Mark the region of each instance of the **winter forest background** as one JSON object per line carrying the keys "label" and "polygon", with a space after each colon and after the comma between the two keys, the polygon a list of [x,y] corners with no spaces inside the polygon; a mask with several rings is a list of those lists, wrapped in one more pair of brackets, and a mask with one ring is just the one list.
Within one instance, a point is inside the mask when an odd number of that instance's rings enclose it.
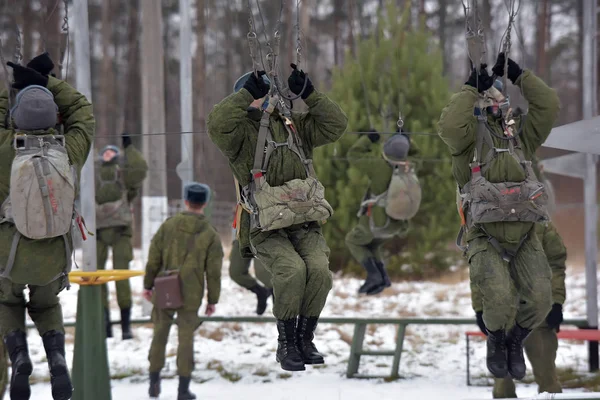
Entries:
{"label": "winter forest background", "polygon": [[[391,274],[422,278],[455,264],[459,256],[452,243],[458,226],[448,152],[435,134],[439,113],[452,92],[458,89],[468,76],[463,8],[461,0],[287,0],[282,13],[280,67],[281,80],[285,82],[295,59],[298,21],[300,25],[303,65],[317,88],[328,93],[339,102],[350,118],[349,132],[373,126],[381,130],[392,130],[400,110],[408,131],[433,134],[413,137],[422,152],[417,161],[426,193],[422,209],[413,224],[414,228],[408,239],[389,244]],[[230,93],[236,78],[252,68],[246,36],[248,32],[248,12],[246,0],[191,0],[194,40],[193,69],[195,179],[207,183],[215,190],[218,208],[214,222],[228,241],[235,197],[233,181],[225,160],[205,133],[206,116],[214,104]],[[96,149],[111,143],[120,144],[120,132],[126,131],[133,135],[134,144],[141,148],[141,134],[158,132],[142,132],[141,111],[141,79],[140,37],[145,29],[160,29],[155,26],[142,27],[140,17],[140,2],[157,0],[89,0],[92,55],[93,100],[97,122]],[[511,55],[522,67],[532,69],[560,93],[562,108],[557,126],[582,119],[582,55],[582,2],[595,0],[523,0],[512,34]],[[355,269],[343,246],[343,236],[354,221],[364,182],[344,153],[358,136],[349,133],[337,144],[318,150],[315,159],[317,171],[327,188],[327,195],[336,209],[336,215],[324,228],[332,249],[332,269]],[[0,0],[0,15],[4,58],[12,59],[16,43],[10,20],[15,19],[21,30],[23,61],[27,62],[45,47],[58,60],[60,28],[64,21],[64,3],[56,0]],[[180,181],[174,169],[180,161],[179,17],[178,0],[162,0],[167,148],[168,198],[176,203],[181,195]],[[569,249],[570,262],[583,261],[583,187],[579,180],[550,175],[560,205],[554,219]],[[487,63],[493,64],[509,19],[505,0],[482,0],[478,3],[487,42]],[[261,0],[260,6],[268,37],[272,36],[281,5],[278,0]],[[264,45],[262,22],[254,0],[252,4],[258,37]],[[73,83],[75,74],[72,50],[64,65],[68,80]],[[540,158],[561,155],[559,151],[541,149]],[[514,103],[520,103],[518,92],[510,92]]]}

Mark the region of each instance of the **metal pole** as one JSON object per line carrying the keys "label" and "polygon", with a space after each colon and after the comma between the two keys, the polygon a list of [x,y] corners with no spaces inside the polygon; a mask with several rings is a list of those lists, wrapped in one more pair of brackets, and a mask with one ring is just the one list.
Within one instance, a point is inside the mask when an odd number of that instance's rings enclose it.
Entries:
{"label": "metal pole", "polygon": [[[181,20],[180,25],[180,88],[181,110],[181,132],[191,132],[193,129],[193,114],[192,89],[193,83],[192,79],[191,28],[190,5],[190,0],[179,0],[179,4]],[[183,189],[186,184],[194,180],[193,173],[193,155],[194,143],[192,134],[181,134],[181,173],[180,177],[182,181],[182,199],[183,197]]]}
{"label": "metal pole", "polygon": [[[597,196],[596,156],[587,153],[584,186],[585,212],[585,243],[586,265],[587,317],[589,329],[598,329],[597,259],[597,225],[598,221]],[[596,45],[597,23],[597,1],[593,0],[584,2],[583,30],[584,34],[583,51],[583,81],[589,83],[583,86],[583,119],[589,119],[595,116],[597,111],[597,68]],[[597,371],[599,366],[598,342],[589,342],[589,363],[590,371]]]}
{"label": "metal pole", "polygon": [[[142,112],[143,132],[165,132],[164,63],[162,28],[162,10],[160,1],[154,1],[142,0],[140,4],[142,15],[141,20],[142,30],[140,51],[141,59]],[[167,216],[168,210],[166,183],[166,137],[162,135],[143,135],[143,152],[151,168],[148,177],[144,182],[142,201],[143,253],[145,258],[148,252],[151,239]]]}
{"label": "metal pole", "polygon": [[[80,317],[76,323],[73,368],[73,383],[74,389],[73,400],[111,400],[110,380],[107,351],[104,335],[105,330],[102,316],[101,291],[100,286],[85,286],[80,288],[78,295],[77,313]],[[88,6],[87,0],[74,0],[75,50],[76,84],[78,90],[91,102],[92,98],[91,81]],[[91,232],[95,232],[96,223],[95,218],[95,198],[94,149],[93,144],[81,174],[80,183],[81,210],[87,226]],[[96,271],[96,236],[88,235],[87,240],[82,242],[83,260],[83,271]]]}

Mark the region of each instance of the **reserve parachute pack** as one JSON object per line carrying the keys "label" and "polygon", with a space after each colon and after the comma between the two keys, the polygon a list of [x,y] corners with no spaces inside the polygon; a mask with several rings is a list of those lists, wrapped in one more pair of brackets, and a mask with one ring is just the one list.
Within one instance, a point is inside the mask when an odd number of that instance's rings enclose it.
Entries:
{"label": "reserve parachute pack", "polygon": [[9,279],[15,259],[17,247],[21,236],[35,240],[47,239],[59,237],[64,237],[67,262],[66,273],[70,272],[71,264],[72,247],[67,237],[73,226],[74,220],[81,226],[81,218],[75,209],[76,171],[70,163],[63,135],[16,135],[12,141],[16,152],[11,169],[9,195],[1,207],[1,223],[9,222],[15,225],[17,232],[13,240],[8,261],[1,276]]}
{"label": "reserve parachute pack", "polygon": [[[540,223],[549,221],[547,209],[548,197],[544,186],[537,178],[533,170],[531,161],[526,161],[518,135],[507,138],[508,148],[495,148],[490,131],[483,117],[478,117],[478,127],[474,159],[470,165],[471,169],[471,179],[463,188],[459,189],[458,206],[462,224],[457,240],[457,244],[461,249],[466,250],[461,244],[463,233],[477,224],[481,224],[497,222],[527,222]],[[483,176],[498,155],[505,152],[513,157],[525,171],[526,179],[520,182],[510,182],[492,183]],[[496,239],[491,238],[491,243],[504,255],[505,250],[500,249]],[[482,157],[483,141],[489,148],[487,155]],[[507,253],[505,260],[510,261],[511,255]]]}
{"label": "reserve parachute pack", "polygon": [[97,229],[124,226],[129,226],[133,221],[133,217],[127,196],[127,191],[123,179],[121,166],[118,164],[114,165],[113,174],[109,180],[102,177],[102,163],[98,162],[96,169],[96,198],[98,199],[99,195],[109,195],[110,200],[101,204],[96,201],[96,225]]}
{"label": "reserve parachute pack", "polygon": [[[311,159],[307,159],[303,150],[301,140],[290,118],[281,114],[288,136],[286,142],[278,143],[274,141],[269,125],[270,117],[273,107],[269,106],[263,113],[260,123],[253,167],[251,171],[252,178],[250,184],[238,191],[240,205],[251,215],[251,227],[266,231],[281,229],[298,224],[316,221],[324,221],[333,215],[333,209],[325,198],[323,185],[317,179]],[[271,155],[278,147],[286,146],[298,156],[305,168],[307,175],[307,179],[294,179],[279,186],[270,186],[267,181],[266,173]]]}
{"label": "reserve parachute pack", "polygon": [[[413,218],[417,213],[419,209],[422,197],[422,191],[421,186],[413,166],[406,162],[394,162],[387,160],[393,170],[392,176],[387,190],[379,195],[364,200],[361,204],[361,210],[376,206],[384,208],[388,217],[397,220],[408,220]],[[358,216],[362,216],[361,211]]]}

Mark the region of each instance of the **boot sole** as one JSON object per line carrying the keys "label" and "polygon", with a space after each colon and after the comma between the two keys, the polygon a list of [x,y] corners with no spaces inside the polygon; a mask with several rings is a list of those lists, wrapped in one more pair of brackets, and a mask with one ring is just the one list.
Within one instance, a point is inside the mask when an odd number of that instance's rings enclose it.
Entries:
{"label": "boot sole", "polygon": [[71,381],[68,372],[60,375],[53,375],[51,379],[52,395],[54,400],[67,400],[71,399],[73,393],[73,389]]}
{"label": "boot sole", "polygon": [[305,371],[306,369],[304,365],[300,367],[288,367],[283,365],[280,360],[279,357],[276,356],[276,360],[280,365],[283,370],[290,371]]}
{"label": "boot sole", "polygon": [[381,286],[376,288],[366,293],[369,296],[378,294],[382,292],[386,287],[387,286],[383,285]]}
{"label": "boot sole", "polygon": [[325,364],[324,358],[319,360],[305,360],[304,363],[306,365],[318,365]]}
{"label": "boot sole", "polygon": [[30,374],[22,374],[17,372],[11,380],[10,391],[10,399],[29,400],[31,395],[31,391],[30,387],[29,378]]}

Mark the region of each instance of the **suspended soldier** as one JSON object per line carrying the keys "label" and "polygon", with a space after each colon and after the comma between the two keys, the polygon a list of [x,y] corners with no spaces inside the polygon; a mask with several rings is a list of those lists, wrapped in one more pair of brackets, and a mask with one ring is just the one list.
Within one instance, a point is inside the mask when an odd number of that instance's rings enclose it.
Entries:
{"label": "suspended soldier", "polygon": [[208,118],[208,129],[211,139],[228,159],[234,176],[241,187],[238,220],[240,248],[243,257],[257,256],[271,274],[274,292],[274,313],[279,334],[276,359],[284,370],[296,371],[305,370],[305,364],[321,364],[325,362],[313,343],[314,331],[332,285],[332,277],[329,267],[329,250],[318,223],[332,216],[333,210],[324,197],[324,187],[317,179],[311,160],[313,148],[337,141],[344,134],[348,119],[339,106],[315,89],[305,73],[292,64],[292,72],[288,80],[290,91],[302,97],[309,109],[307,113],[289,113],[274,95],[268,98],[270,83],[264,71],[246,73],[235,83],[234,92],[214,107]]}
{"label": "suspended soldier", "polygon": [[374,130],[358,139],[348,152],[348,156],[359,170],[368,176],[370,184],[364,197],[358,214],[359,222],[346,236],[346,244],[352,255],[366,270],[368,276],[358,292],[373,296],[391,285],[383,260],[381,252],[384,243],[393,237],[406,235],[409,225],[408,220],[412,218],[418,210],[421,198],[421,187],[412,167],[407,160],[407,155],[415,155],[409,136],[399,132],[381,144],[381,135]]}
{"label": "suspended soldier", "polygon": [[[194,366],[194,332],[200,325],[198,314],[204,295],[204,283],[206,279],[208,302],[205,313],[209,316],[215,312],[220,293],[223,253],[220,237],[204,215],[204,209],[209,200],[210,192],[208,186],[194,182],[185,187],[185,201],[186,211],[166,220],[161,226],[153,238],[150,246],[144,281],[144,297],[153,303],[152,320],[154,324],[154,333],[148,359],[150,363],[150,397],[158,397],[160,393],[160,373],[165,363],[165,353],[170,329],[176,314],[178,331],[177,370],[179,377],[178,400],[197,399],[189,390],[191,376]],[[160,299],[164,297],[163,288],[159,286],[159,281],[164,275],[175,274],[177,285],[171,287],[169,297],[181,295],[181,306],[172,306],[163,304]]]}
{"label": "suspended soldier", "polygon": [[[117,146],[111,145],[104,147],[100,152],[100,158],[97,163],[95,183],[96,189],[97,265],[98,269],[104,269],[108,256],[108,251],[112,247],[113,261],[113,270],[124,270],[129,269],[129,263],[133,259],[132,232],[133,215],[130,205],[137,196],[148,171],[148,166],[141,152],[132,145],[131,138],[127,133],[122,133],[123,153]],[[132,299],[129,280],[116,281],[117,300],[121,313],[122,340],[132,339],[130,324]],[[112,337],[112,328],[110,320],[110,309],[107,284],[103,284],[102,293],[107,337]]]}
{"label": "suspended soldier", "polygon": [[[234,239],[230,254],[230,260],[229,272],[231,279],[239,285],[257,295],[257,304],[256,311],[257,315],[262,315],[266,310],[268,298],[272,295],[272,291],[271,276],[262,263],[258,259],[249,257],[242,257],[239,246],[239,241]],[[256,278],[252,277],[249,272],[251,262],[253,262]],[[258,283],[257,278],[262,284]],[[234,231],[234,237],[235,239],[235,229]]]}
{"label": "suspended soldier", "polygon": [[[534,229],[535,224],[548,222],[546,207],[547,195],[532,169],[530,162],[535,152],[547,138],[557,117],[560,108],[557,93],[530,71],[521,69],[517,63],[500,53],[492,70],[496,76],[504,76],[505,61],[508,65],[506,73],[511,82],[519,87],[529,105],[529,114],[514,117],[508,103],[493,85],[494,81],[483,64],[478,72],[475,68],[460,92],[454,95],[442,113],[439,124],[439,135],[448,146],[453,158],[453,174],[459,187],[461,203],[460,208],[463,223],[458,243],[466,230],[466,254],[470,267],[471,283],[482,293],[483,319],[488,332],[486,365],[495,378],[510,377],[521,380],[526,370],[523,353],[523,342],[534,328],[544,321],[552,306],[551,273],[541,242]],[[473,110],[474,104],[480,111],[476,117]]]}
{"label": "suspended soldier", "polygon": [[[12,365],[10,395],[12,400],[26,400],[30,398],[29,377],[34,369],[29,357],[24,313],[28,312],[42,338],[49,366],[53,400],[70,400],[73,391],[65,356],[65,342],[63,318],[58,293],[69,286],[68,275],[71,267],[72,253],[71,228],[75,219],[82,230],[81,221],[74,209],[74,202],[77,191],[77,178],[87,158],[93,140],[95,125],[92,106],[84,96],[66,83],[49,75],[54,66],[46,53],[35,58],[27,67],[8,62],[13,69],[14,82],[11,87],[19,90],[11,109],[8,109],[9,94],[5,90],[0,96],[0,198],[2,202],[0,225],[0,328]],[[28,286],[29,298],[26,303],[24,291]]]}
{"label": "suspended soldier", "polygon": [[[524,348],[532,367],[535,380],[538,385],[538,393],[562,393],[562,388],[557,376],[555,362],[558,345],[557,333],[563,320],[562,306],[566,298],[565,277],[567,251],[561,238],[553,224],[549,222],[548,224],[536,224],[536,233],[542,242],[544,252],[552,271],[552,297],[553,305],[545,321],[532,331],[524,343]],[[509,377],[502,379],[495,378],[493,393],[493,398],[517,398],[514,381]],[[482,332],[487,335],[487,329],[483,320],[482,294],[472,284],[472,305],[475,312],[478,324]],[[543,182],[546,188],[550,187],[550,183],[544,176],[538,167],[538,160],[535,156],[532,161],[534,171],[539,180]],[[553,210],[550,206],[555,204],[553,198],[550,194],[548,210]]]}

